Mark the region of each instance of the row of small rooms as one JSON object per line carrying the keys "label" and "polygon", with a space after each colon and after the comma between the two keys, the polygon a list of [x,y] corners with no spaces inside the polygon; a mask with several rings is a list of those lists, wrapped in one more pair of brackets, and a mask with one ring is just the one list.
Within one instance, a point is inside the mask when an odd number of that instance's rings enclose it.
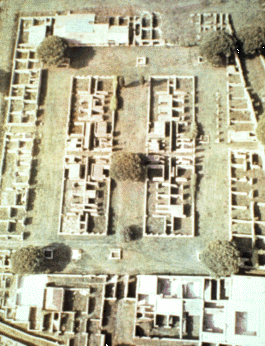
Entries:
{"label": "row of small rooms", "polygon": [[[246,298],[250,289],[248,286],[248,279],[243,279],[241,283],[242,277],[231,278],[218,280],[206,278],[183,278],[147,276],[140,276],[138,280],[137,291],[137,306],[135,330],[135,337],[147,339],[196,340],[207,342],[230,342],[234,343],[234,340],[239,343],[246,340],[257,341],[262,340],[263,332],[260,330],[258,316],[254,307],[258,306],[257,295],[252,301],[253,294]],[[262,283],[257,281],[258,289],[262,289]]]}

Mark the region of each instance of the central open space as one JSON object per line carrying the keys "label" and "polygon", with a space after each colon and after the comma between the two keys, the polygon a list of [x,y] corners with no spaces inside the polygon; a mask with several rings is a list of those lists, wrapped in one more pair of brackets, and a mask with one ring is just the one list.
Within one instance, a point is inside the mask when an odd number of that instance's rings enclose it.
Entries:
{"label": "central open space", "polygon": [[[36,163],[36,175],[31,184],[32,196],[31,194],[32,207],[29,212],[30,222],[27,226],[28,237],[24,239],[26,243],[48,245],[55,242],[62,242],[84,250],[82,260],[67,267],[66,272],[74,272],[78,271],[94,273],[146,273],[163,272],[188,274],[192,273],[205,274],[205,268],[197,259],[197,254],[193,250],[201,251],[209,240],[222,235],[224,239],[228,239],[228,224],[222,214],[228,212],[228,205],[223,203],[228,180],[218,178],[218,174],[228,166],[226,144],[222,143],[216,144],[212,125],[215,120],[214,110],[216,105],[215,94],[219,90],[224,109],[226,97],[225,71],[197,63],[197,48],[183,48],[145,47],[129,49],[117,47],[110,50],[103,48],[93,49],[94,55],[89,59],[88,66],[78,70],[70,69],[51,69],[43,72],[42,84],[41,109],[37,130],[40,140],[34,159]],[[196,197],[196,230],[195,238],[158,239],[143,236],[144,231],[143,227],[145,211],[146,187],[144,182],[121,182],[111,183],[108,227],[107,236],[75,236],[59,234],[62,186],[64,176],[63,169],[67,135],[69,128],[68,118],[71,96],[72,77],[105,76],[124,75],[125,87],[119,88],[118,99],[118,111],[116,112],[113,131],[113,152],[120,151],[146,154],[148,149],[148,110],[149,76],[196,76],[196,94],[195,115],[202,132],[210,137],[210,142],[199,146],[196,155],[196,167],[198,190]],[[137,236],[134,241],[124,242],[123,232],[131,227],[136,230]],[[122,249],[122,261],[109,260],[111,249]],[[147,56],[149,63],[143,67],[136,67],[136,56]],[[211,206],[212,201],[223,209],[213,215]],[[88,157],[96,157],[100,154],[93,152],[81,155]],[[139,83],[141,74],[145,80],[144,86]],[[71,129],[78,132],[81,128]],[[166,58],[161,61],[162,54]],[[209,88],[201,88],[207,84]],[[126,65],[121,62],[127,60]],[[215,217],[215,223],[211,222]],[[42,217],[45,212],[46,218]]]}
{"label": "central open space", "polygon": [[[119,109],[116,121],[115,131],[117,135],[115,136],[115,140],[117,140],[117,149],[121,149],[125,151],[137,153],[145,153],[146,149],[147,118],[147,100],[148,88],[146,85],[142,86],[139,83],[136,79],[135,83],[136,85],[131,87],[128,84],[128,87],[122,88],[119,99],[121,105],[121,109]],[[114,150],[116,149],[114,145]]]}

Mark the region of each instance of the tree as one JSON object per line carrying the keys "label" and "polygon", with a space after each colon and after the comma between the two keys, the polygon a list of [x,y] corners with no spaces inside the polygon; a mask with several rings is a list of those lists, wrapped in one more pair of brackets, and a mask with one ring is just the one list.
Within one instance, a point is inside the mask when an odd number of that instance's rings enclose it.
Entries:
{"label": "tree", "polygon": [[200,44],[200,55],[204,56],[209,62],[215,66],[221,66],[225,64],[226,58],[232,56],[236,48],[236,42],[234,38],[226,32],[222,31],[212,32],[205,34]]}
{"label": "tree", "polygon": [[263,48],[265,44],[265,27],[257,25],[247,25],[243,27],[238,31],[238,35],[239,45],[243,54],[248,57],[252,57],[260,53]]}
{"label": "tree", "polygon": [[259,119],[258,124],[256,130],[256,135],[258,140],[264,145],[265,145],[265,117],[264,115]]}
{"label": "tree", "polygon": [[144,173],[145,171],[143,161],[140,154],[126,152],[117,152],[112,155],[112,160],[110,172],[111,177],[115,180],[122,181],[128,180],[137,181],[141,181],[144,177]]}
{"label": "tree", "polygon": [[125,228],[123,232],[123,238],[124,242],[128,242],[140,239],[142,235],[142,231],[140,226],[135,225],[131,225],[131,226]]}
{"label": "tree", "polygon": [[240,254],[234,244],[228,241],[224,240],[217,240],[209,243],[202,253],[201,258],[202,261],[208,268],[214,277],[222,277],[229,276],[238,272],[240,264]]}
{"label": "tree", "polygon": [[44,39],[39,46],[38,45],[37,52],[38,56],[42,62],[46,63],[49,65],[57,65],[66,57],[66,53],[68,48],[68,44],[66,40],[60,37],[56,36],[49,36]]}
{"label": "tree", "polygon": [[12,268],[15,274],[22,275],[29,274],[38,273],[42,272],[42,265],[44,260],[44,256],[43,252],[40,247],[32,246],[29,246],[21,248],[12,254],[11,259]]}

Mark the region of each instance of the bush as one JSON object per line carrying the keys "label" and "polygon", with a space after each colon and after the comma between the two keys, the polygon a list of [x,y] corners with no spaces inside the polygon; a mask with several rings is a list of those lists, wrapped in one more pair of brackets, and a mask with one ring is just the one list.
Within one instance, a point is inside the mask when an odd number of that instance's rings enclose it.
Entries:
{"label": "bush", "polygon": [[116,95],[114,93],[111,98],[110,105],[110,110],[112,111],[116,111],[118,107],[118,100]]}
{"label": "bush", "polygon": [[68,44],[66,40],[60,37],[56,36],[49,36],[44,39],[41,43],[37,49],[37,54],[39,58],[42,62],[46,63],[49,65],[58,65],[66,56],[67,51],[68,47]]}
{"label": "bush", "polygon": [[239,43],[242,53],[246,56],[252,57],[260,53],[263,48],[265,44],[265,28],[261,26],[257,25],[247,25],[239,30],[238,33],[238,37]]}
{"label": "bush", "polygon": [[140,227],[135,225],[132,225],[132,226],[125,228],[123,234],[124,242],[128,242],[132,241],[137,240],[142,237],[142,231]]}
{"label": "bush", "polygon": [[21,248],[12,254],[11,259],[12,268],[15,274],[21,275],[37,273],[41,273],[43,268],[42,266],[44,261],[44,256],[42,251],[41,248],[33,246],[29,246]]}
{"label": "bush", "polygon": [[256,130],[256,135],[258,140],[264,145],[265,145],[265,117],[264,115],[259,119],[258,124]]}
{"label": "bush", "polygon": [[140,154],[132,153],[117,152],[112,155],[112,160],[110,172],[111,177],[115,180],[121,181],[130,180],[135,181],[139,181],[143,180],[145,170],[143,161]]}
{"label": "bush", "polygon": [[215,66],[221,66],[225,64],[226,58],[232,56],[236,48],[236,42],[234,38],[226,32],[222,31],[214,32],[210,32],[205,35],[204,36],[200,44],[200,55],[206,58],[209,62]]}
{"label": "bush", "polygon": [[207,266],[213,276],[217,277],[222,277],[229,276],[238,272],[240,264],[240,254],[233,243],[223,240],[217,240],[209,243],[207,247],[204,250],[201,255],[201,259],[203,263]]}

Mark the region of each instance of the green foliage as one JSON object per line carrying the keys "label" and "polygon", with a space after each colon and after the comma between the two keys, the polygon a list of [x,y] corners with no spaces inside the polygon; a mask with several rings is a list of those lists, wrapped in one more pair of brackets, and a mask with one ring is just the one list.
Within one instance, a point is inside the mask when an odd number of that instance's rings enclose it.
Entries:
{"label": "green foliage", "polygon": [[224,240],[217,240],[209,243],[202,253],[201,258],[202,262],[206,265],[214,277],[222,277],[229,276],[238,272],[240,264],[240,254],[234,244],[228,241]]}
{"label": "green foliage", "polygon": [[112,155],[112,160],[110,172],[111,177],[115,180],[121,181],[130,180],[135,181],[139,181],[143,180],[144,176],[145,169],[140,155],[135,153],[123,152],[117,152]]}
{"label": "green foliage", "polygon": [[37,52],[38,56],[41,61],[48,64],[49,65],[57,65],[66,57],[66,53],[68,48],[68,44],[66,40],[60,37],[56,36],[49,36],[44,39],[39,46],[38,45]]}
{"label": "green foliage", "polygon": [[248,25],[246,26],[241,28],[238,32],[238,37],[241,48],[245,56],[249,56],[251,57],[257,55],[255,54],[259,54],[262,48],[265,44],[265,27],[257,25]]}
{"label": "green foliage", "polygon": [[118,100],[116,95],[114,93],[111,98],[110,105],[110,110],[112,111],[116,111],[118,107]]}
{"label": "green foliage", "polygon": [[123,234],[123,238],[124,242],[128,242],[132,241],[137,240],[142,236],[142,231],[140,226],[134,225],[132,225],[124,229]]}
{"label": "green foliage", "polygon": [[29,274],[38,273],[42,272],[42,265],[44,260],[44,256],[42,250],[38,247],[32,246],[28,246],[26,247],[20,248],[20,249],[13,253],[11,258],[12,268],[15,274],[22,275]]}
{"label": "green foliage", "polygon": [[190,139],[196,139],[198,135],[198,127],[196,122],[192,122],[190,130],[187,136]]}
{"label": "green foliage", "polygon": [[208,60],[212,65],[216,66],[220,66],[224,65],[227,57],[231,57],[236,48],[236,42],[234,38],[226,32],[222,31],[213,32],[210,32],[205,35],[204,36],[200,44],[200,54]]}
{"label": "green foliage", "polygon": [[265,117],[264,115],[259,119],[258,124],[256,130],[256,135],[258,140],[264,145],[265,145]]}
{"label": "green foliage", "polygon": [[210,64],[211,62],[212,66],[217,67],[221,67],[225,65],[225,60],[226,60],[224,56],[219,55],[215,55],[210,59]]}

